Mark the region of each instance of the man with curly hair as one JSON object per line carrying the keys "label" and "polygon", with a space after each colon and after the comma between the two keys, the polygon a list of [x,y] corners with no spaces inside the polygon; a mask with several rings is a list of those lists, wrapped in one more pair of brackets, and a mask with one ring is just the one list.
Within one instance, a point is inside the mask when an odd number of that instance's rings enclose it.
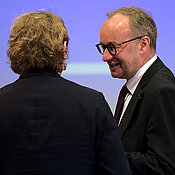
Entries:
{"label": "man with curly hair", "polygon": [[59,17],[49,12],[33,12],[23,14],[16,19],[16,23],[12,26],[8,52],[9,57],[12,70],[20,75],[19,79],[12,83],[0,89],[0,171],[0,175],[95,175],[129,175],[130,171],[129,166],[125,158],[121,142],[119,138],[116,124],[109,107],[102,93],[96,91],[79,85],[61,77],[61,73],[65,68],[65,61],[68,49],[68,44],[69,38],[63,20]]}

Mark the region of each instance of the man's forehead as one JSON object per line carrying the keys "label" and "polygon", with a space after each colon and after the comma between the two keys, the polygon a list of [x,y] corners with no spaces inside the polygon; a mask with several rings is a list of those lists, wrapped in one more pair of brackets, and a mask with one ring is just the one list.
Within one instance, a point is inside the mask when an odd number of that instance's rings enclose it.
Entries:
{"label": "man's forehead", "polygon": [[116,16],[110,17],[106,20],[104,24],[107,23],[105,24],[109,26],[107,27],[113,27],[117,29],[118,28],[125,27],[129,27],[129,17],[125,15],[119,14],[114,15]]}
{"label": "man's forehead", "polygon": [[125,15],[119,14],[114,15],[116,16],[110,17],[104,22],[104,23],[101,29],[101,32],[99,33],[103,32],[108,33],[108,32],[114,35],[115,33],[124,34],[125,32],[129,32],[130,33],[131,31],[129,21],[129,17]]}
{"label": "man's forehead", "polygon": [[104,23],[101,29],[100,34],[101,41],[105,43],[103,44],[110,42],[114,42],[118,43],[122,42],[128,38],[131,32],[131,30],[129,24],[129,18],[127,16],[119,14],[116,15],[112,17],[109,17]]}

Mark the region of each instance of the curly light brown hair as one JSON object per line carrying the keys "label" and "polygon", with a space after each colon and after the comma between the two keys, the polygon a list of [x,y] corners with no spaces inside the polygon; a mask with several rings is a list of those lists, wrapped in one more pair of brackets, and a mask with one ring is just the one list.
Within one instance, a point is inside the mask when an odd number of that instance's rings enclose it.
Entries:
{"label": "curly light brown hair", "polygon": [[15,24],[11,28],[11,33],[9,41],[8,39],[9,46],[7,54],[10,59],[11,69],[16,73],[22,75],[26,75],[29,71],[34,70],[41,70],[45,68],[53,69],[59,73],[61,73],[64,68],[65,64],[65,53],[67,56],[67,51],[64,46],[64,41],[67,41],[67,45],[69,40],[67,31],[65,26],[63,20],[59,17],[50,12],[32,12],[28,13],[25,13],[19,16],[15,20]]}
{"label": "curly light brown hair", "polygon": [[106,14],[110,18],[114,16],[119,13],[123,15],[125,15],[129,17],[130,26],[132,31],[134,35],[135,36],[139,36],[144,35],[149,37],[150,39],[150,48],[154,51],[152,52],[156,52],[156,46],[157,32],[157,28],[155,23],[151,16],[146,12],[142,9],[137,7],[132,7],[133,6],[129,7],[125,7],[115,10]]}

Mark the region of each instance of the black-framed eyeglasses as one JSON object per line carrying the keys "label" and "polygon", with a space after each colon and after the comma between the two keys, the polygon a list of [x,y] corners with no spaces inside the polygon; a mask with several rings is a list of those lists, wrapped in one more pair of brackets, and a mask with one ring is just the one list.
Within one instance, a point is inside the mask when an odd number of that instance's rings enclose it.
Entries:
{"label": "black-framed eyeglasses", "polygon": [[106,48],[107,48],[108,52],[113,56],[116,55],[117,51],[117,47],[119,47],[124,44],[135,40],[140,39],[146,35],[142,35],[144,36],[140,36],[129,40],[118,44],[114,44],[110,43],[106,45],[105,45],[102,43],[101,42],[95,45],[96,46],[98,51],[99,51],[99,53],[103,55]]}

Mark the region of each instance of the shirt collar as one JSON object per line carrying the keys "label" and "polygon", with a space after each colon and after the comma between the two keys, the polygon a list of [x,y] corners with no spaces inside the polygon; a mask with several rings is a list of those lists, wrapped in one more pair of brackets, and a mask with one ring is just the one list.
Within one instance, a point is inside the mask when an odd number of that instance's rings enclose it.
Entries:
{"label": "shirt collar", "polygon": [[157,57],[155,54],[149,61],[140,68],[134,76],[134,77],[129,80],[126,84],[127,87],[131,94],[132,96],[136,88],[142,77],[147,70],[153,63],[157,58]]}

